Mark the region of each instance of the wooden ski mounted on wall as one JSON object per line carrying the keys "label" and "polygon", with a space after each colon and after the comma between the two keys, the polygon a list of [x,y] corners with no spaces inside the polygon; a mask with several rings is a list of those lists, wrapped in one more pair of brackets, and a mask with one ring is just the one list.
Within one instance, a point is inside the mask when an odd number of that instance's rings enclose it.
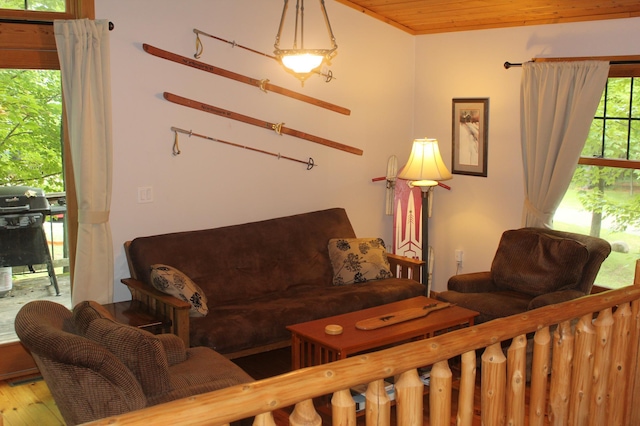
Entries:
{"label": "wooden ski mounted on wall", "polygon": [[272,130],[279,134],[285,134],[333,148],[357,155],[363,155],[363,150],[336,142],[300,131],[286,127],[281,123],[273,123],[234,112],[214,106],[177,95],[164,91],[163,95],[165,99],[171,102],[206,112],[223,117],[239,121],[256,126]]}
{"label": "wooden ski mounted on wall", "polygon": [[200,61],[176,54],[147,44],[143,44],[143,49],[148,53],[155,56],[181,64],[240,82],[246,84],[260,88],[264,92],[270,91],[276,93],[301,101],[345,115],[350,115],[350,110],[328,102],[315,98],[272,84],[266,79],[260,80],[210,65]]}

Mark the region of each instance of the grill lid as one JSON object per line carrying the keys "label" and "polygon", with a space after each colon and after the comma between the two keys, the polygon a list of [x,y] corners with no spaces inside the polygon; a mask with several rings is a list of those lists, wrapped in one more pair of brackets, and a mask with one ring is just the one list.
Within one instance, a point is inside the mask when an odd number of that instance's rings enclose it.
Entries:
{"label": "grill lid", "polygon": [[0,186],[0,213],[11,213],[33,211],[38,212],[50,210],[50,206],[44,192],[41,188],[37,188],[26,186]]}

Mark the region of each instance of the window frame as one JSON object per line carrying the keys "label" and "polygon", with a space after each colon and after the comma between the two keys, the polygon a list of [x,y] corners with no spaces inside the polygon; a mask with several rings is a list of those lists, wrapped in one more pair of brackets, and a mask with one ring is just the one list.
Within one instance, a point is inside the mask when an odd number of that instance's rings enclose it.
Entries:
{"label": "window frame", "polygon": [[[582,61],[583,60],[603,60],[611,62],[608,78],[617,77],[640,77],[640,55],[630,55],[626,56],[613,56],[591,57],[550,58],[535,58],[534,62]],[[640,161],[634,160],[616,159],[612,159],[592,157],[581,157],[578,162],[579,165],[589,165],[630,169],[640,169]]]}
{"label": "window frame", "polygon": [[65,12],[56,12],[42,11],[26,10],[10,9],[0,8],[0,17],[7,20],[14,19],[20,21],[52,21],[56,19],[73,19],[78,16],[77,11],[79,10],[77,1],[73,0],[66,0]]}
{"label": "window frame", "polygon": [[78,19],[82,18],[95,19],[95,7],[94,0],[66,0],[67,6],[67,13],[0,9],[0,66],[4,68],[35,69],[59,69],[59,64],[53,28],[53,21],[57,19]]}

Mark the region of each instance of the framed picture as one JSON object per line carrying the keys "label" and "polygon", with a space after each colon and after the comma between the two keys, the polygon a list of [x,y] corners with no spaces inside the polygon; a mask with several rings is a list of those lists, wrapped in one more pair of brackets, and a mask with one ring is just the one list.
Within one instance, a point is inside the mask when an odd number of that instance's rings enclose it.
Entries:
{"label": "framed picture", "polygon": [[488,127],[489,98],[454,98],[452,106],[452,173],[486,177],[487,173]]}

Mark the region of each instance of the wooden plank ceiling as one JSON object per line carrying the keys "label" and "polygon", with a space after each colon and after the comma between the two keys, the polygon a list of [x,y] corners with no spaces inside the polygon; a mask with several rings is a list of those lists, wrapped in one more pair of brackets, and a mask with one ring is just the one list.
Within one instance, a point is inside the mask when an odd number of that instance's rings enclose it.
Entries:
{"label": "wooden plank ceiling", "polygon": [[640,16],[640,1],[636,0],[481,0],[335,0],[339,3],[344,4],[414,35],[521,26],[636,17]]}

